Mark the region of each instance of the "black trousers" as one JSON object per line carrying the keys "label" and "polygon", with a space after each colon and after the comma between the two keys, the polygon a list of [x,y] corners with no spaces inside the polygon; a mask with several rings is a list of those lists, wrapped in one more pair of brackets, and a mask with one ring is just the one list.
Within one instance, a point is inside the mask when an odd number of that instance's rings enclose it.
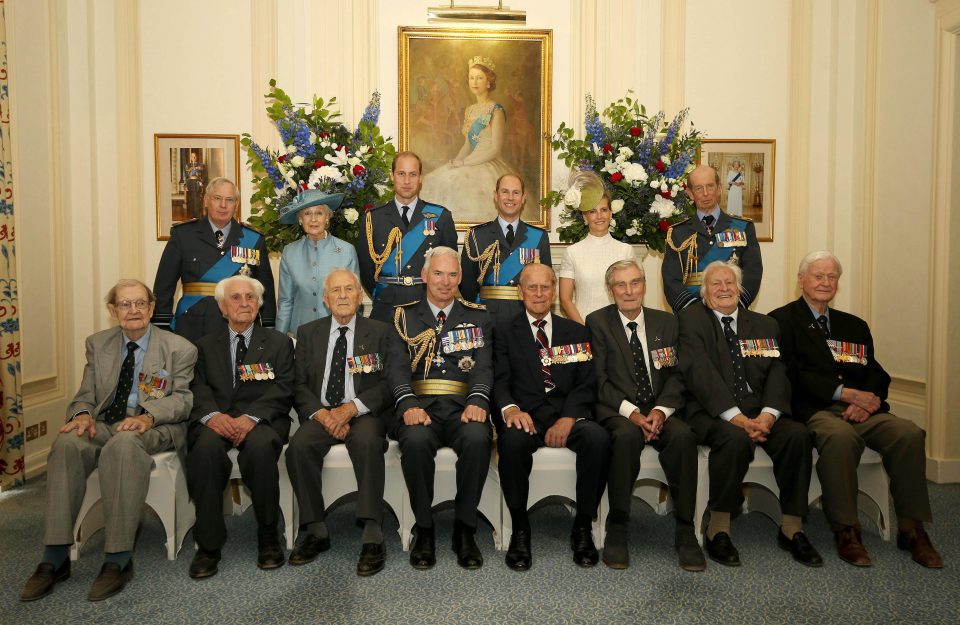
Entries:
{"label": "black trousers", "polygon": [[[686,423],[672,416],[664,422],[660,437],[648,443],[659,452],[659,462],[666,475],[676,517],[680,521],[691,523],[694,512],[697,484],[697,442],[694,433]],[[640,467],[640,457],[645,445],[643,430],[628,419],[618,415],[607,418],[601,423],[610,436],[612,449],[608,483],[608,495],[610,507],[609,521],[616,523],[625,523],[629,518],[633,489]]]}
{"label": "black trousers", "polygon": [[[193,529],[194,539],[202,550],[219,550],[227,540],[223,511],[223,494],[232,470],[232,464],[227,454],[234,445],[209,428],[196,426],[188,438],[188,453],[186,459],[186,478],[189,493],[196,507],[196,522]],[[250,490],[256,519],[259,527],[275,530],[279,517],[279,480],[278,461],[283,445],[280,437],[274,429],[262,421],[252,429],[239,447],[238,465],[244,482]]]}
{"label": "black trousers", "polygon": [[[710,446],[709,471],[710,485],[709,508],[714,511],[731,513],[740,511],[743,503],[742,482],[754,454],[755,446],[744,430],[718,417],[713,417],[700,410],[686,419],[696,435],[698,444]],[[808,512],[808,492],[812,466],[812,437],[804,425],[787,417],[781,417],[776,421],[766,442],[759,444],[772,459],[775,477],[780,493],[781,512],[785,514],[803,517]]]}
{"label": "black trousers", "polygon": [[329,434],[319,422],[312,420],[306,420],[291,438],[286,454],[287,469],[299,506],[301,526],[325,519],[325,505],[322,494],[322,472],[324,459],[331,447],[344,442],[352,463],[358,486],[358,496],[356,514],[357,519],[371,519],[382,524],[385,471],[384,458],[388,445],[385,435],[385,425],[379,417],[372,414],[364,414],[352,419],[345,441],[338,440]]}

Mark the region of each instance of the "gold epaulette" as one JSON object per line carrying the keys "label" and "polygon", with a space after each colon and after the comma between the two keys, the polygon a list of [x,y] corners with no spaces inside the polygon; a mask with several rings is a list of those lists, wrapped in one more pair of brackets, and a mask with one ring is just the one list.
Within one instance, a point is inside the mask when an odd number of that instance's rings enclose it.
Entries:
{"label": "gold epaulette", "polygon": [[416,300],[402,304],[398,304],[395,306],[400,307],[410,306],[416,304],[417,304],[422,300]]}
{"label": "gold epaulette", "polygon": [[458,296],[457,299],[460,303],[469,308],[486,311],[486,306],[478,303],[470,302]]}

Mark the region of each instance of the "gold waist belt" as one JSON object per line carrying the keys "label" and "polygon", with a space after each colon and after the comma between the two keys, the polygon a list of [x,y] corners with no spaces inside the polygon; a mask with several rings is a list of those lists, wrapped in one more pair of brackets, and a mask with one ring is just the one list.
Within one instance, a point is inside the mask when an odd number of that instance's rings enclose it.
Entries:
{"label": "gold waist belt", "polygon": [[703,276],[703,272],[694,272],[689,274],[684,284],[687,286],[698,286],[702,285]]}
{"label": "gold waist belt", "polygon": [[190,295],[213,296],[215,292],[216,283],[208,282],[192,282],[182,284],[182,293],[185,295]]}
{"label": "gold waist belt", "polygon": [[468,387],[465,382],[444,380],[442,379],[427,379],[425,380],[412,380],[411,385],[414,392],[417,396],[425,395],[467,395]]}
{"label": "gold waist belt", "polygon": [[520,300],[519,289],[517,286],[480,286],[480,295],[481,299],[512,300]]}

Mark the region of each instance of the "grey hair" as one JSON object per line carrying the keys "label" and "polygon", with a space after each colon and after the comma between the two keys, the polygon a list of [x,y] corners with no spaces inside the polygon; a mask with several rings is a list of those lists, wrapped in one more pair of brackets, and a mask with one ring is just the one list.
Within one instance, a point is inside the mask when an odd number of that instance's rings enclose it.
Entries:
{"label": "grey hair", "polygon": [[740,267],[734,263],[729,263],[719,260],[710,263],[705,269],[702,274],[702,281],[700,287],[700,298],[706,300],[706,290],[709,276],[716,271],[723,269],[728,269],[734,274],[737,284],[738,292],[742,292],[742,271]]}
{"label": "grey hair", "polygon": [[135,279],[121,279],[110,289],[105,297],[105,303],[113,305],[117,305],[116,298],[117,291],[122,288],[133,287],[141,287],[146,291],[148,302],[153,305],[156,301],[156,298],[154,293],[147,285],[140,281]]}
{"label": "grey hair", "polygon": [[605,272],[605,283],[608,288],[611,288],[613,283],[613,276],[615,272],[633,267],[637,268],[641,274],[641,278],[644,282],[646,281],[645,272],[642,266],[634,258],[617,261],[610,265]]}
{"label": "grey hair", "polygon": [[440,246],[429,249],[424,255],[424,268],[428,269],[430,266],[431,259],[435,257],[449,256],[455,259],[459,265],[459,255],[457,251],[449,247],[443,246]]}
{"label": "grey hair", "polygon": [[529,263],[531,264],[524,265],[518,277],[517,282],[522,285],[523,281],[523,275],[527,272],[528,268],[535,266],[545,267],[549,270],[552,284],[556,286],[558,281],[556,273],[552,266],[547,264],[535,263]]}
{"label": "grey hair", "polygon": [[[329,206],[325,204],[321,204],[316,206],[316,207],[324,210],[324,213],[328,219],[328,220],[332,218],[333,214],[333,210]],[[315,207],[308,207],[310,208],[301,209],[298,213],[297,217],[299,222],[302,219],[305,211]]]}
{"label": "grey hair", "polygon": [[240,274],[228,277],[218,282],[215,288],[214,297],[218,305],[222,303],[226,297],[226,290],[229,284],[236,282],[244,283],[250,286],[257,296],[259,306],[263,306],[263,297],[265,289],[261,282],[248,276]]}
{"label": "grey hair", "polygon": [[358,277],[354,272],[347,268],[343,267],[333,267],[324,279],[323,288],[324,294],[328,290],[329,282],[333,275],[339,273],[348,273],[353,279],[354,284],[358,289],[361,288],[360,282]]}
{"label": "grey hair", "polygon": [[212,179],[207,185],[205,189],[205,195],[212,193],[213,189],[220,184],[227,183],[233,186],[234,190],[234,196],[239,200],[240,196],[238,187],[234,181],[228,178],[220,176]]}
{"label": "grey hair", "polygon": [[835,255],[828,251],[821,250],[811,252],[804,256],[800,263],[798,271],[798,275],[805,274],[809,266],[810,265],[821,260],[831,260],[837,268],[838,275],[842,275],[843,271],[842,266],[839,260]]}

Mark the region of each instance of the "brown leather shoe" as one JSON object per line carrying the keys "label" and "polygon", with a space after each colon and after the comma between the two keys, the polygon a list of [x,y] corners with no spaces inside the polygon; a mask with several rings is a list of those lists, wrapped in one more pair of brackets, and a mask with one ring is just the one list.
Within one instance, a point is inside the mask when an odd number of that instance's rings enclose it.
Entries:
{"label": "brown leather shoe", "polygon": [[922,526],[919,526],[914,529],[909,531],[902,531],[898,532],[897,541],[898,548],[902,550],[909,550],[914,561],[928,568],[934,568],[938,569],[944,567],[944,563],[942,558],[932,545],[929,537]]}
{"label": "brown leather shoe", "polygon": [[872,562],[862,543],[861,532],[859,528],[853,526],[849,526],[842,529],[834,534],[837,547],[838,556],[843,560],[855,566],[862,567],[868,567],[872,566]]}
{"label": "brown leather shoe", "polygon": [[94,581],[88,593],[87,597],[89,601],[100,601],[113,596],[120,592],[133,575],[133,563],[131,559],[123,569],[115,563],[109,562],[104,563],[98,576]]}
{"label": "brown leather shoe", "polygon": [[71,570],[69,557],[61,565],[59,569],[54,569],[54,566],[50,563],[43,562],[39,564],[36,570],[26,582],[20,594],[20,600],[25,602],[32,601],[42,598],[50,594],[53,590],[56,583],[69,579]]}

